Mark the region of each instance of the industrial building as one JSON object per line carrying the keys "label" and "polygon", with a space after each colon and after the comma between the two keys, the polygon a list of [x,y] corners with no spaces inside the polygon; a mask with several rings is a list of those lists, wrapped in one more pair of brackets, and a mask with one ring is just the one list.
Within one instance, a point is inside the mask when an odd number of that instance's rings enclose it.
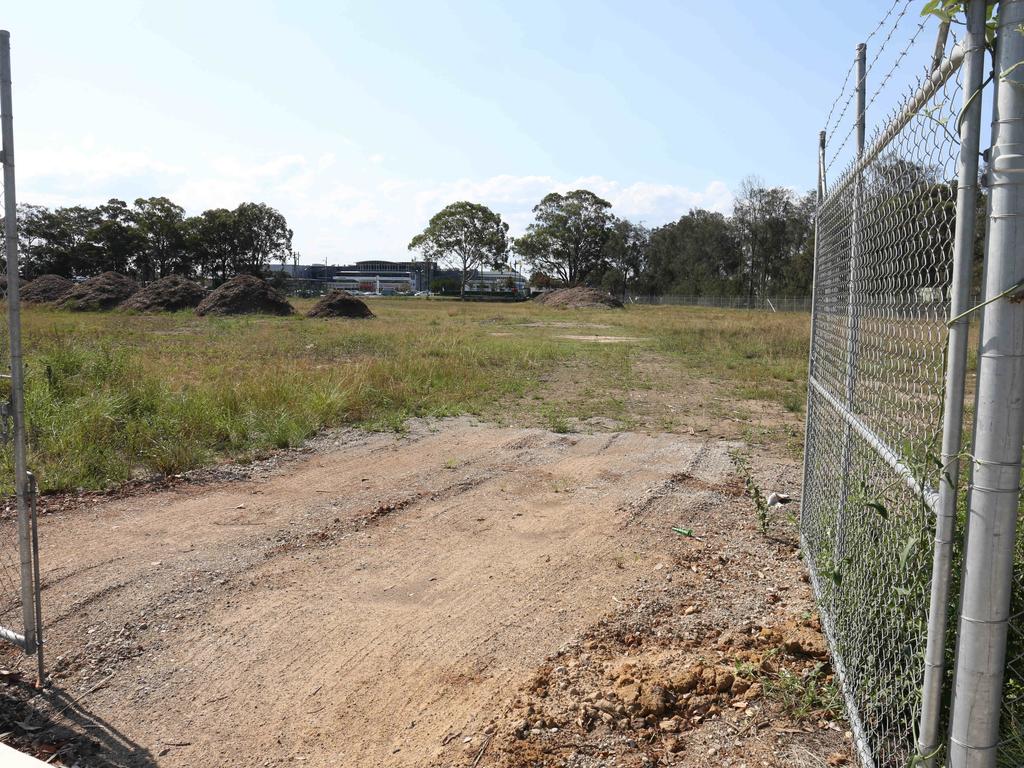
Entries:
{"label": "industrial building", "polygon": [[[346,290],[385,294],[394,293],[412,293],[429,290],[440,292],[451,292],[452,285],[457,293],[461,275],[459,270],[442,269],[431,261],[403,261],[365,260],[352,265],[300,264],[271,264],[271,272],[283,272],[294,279],[326,282]],[[468,277],[466,290],[475,293],[509,292],[524,293],[528,291],[527,278],[516,270],[472,270]]]}

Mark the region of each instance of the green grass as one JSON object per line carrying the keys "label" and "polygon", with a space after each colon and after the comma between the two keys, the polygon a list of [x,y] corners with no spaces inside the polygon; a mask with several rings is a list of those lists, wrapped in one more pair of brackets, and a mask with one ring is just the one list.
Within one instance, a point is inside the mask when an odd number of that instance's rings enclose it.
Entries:
{"label": "green grass", "polygon": [[[190,313],[158,316],[66,312],[28,307],[24,313],[30,460],[44,490],[109,488],[141,474],[179,472],[228,457],[247,459],[300,443],[324,428],[345,425],[398,431],[409,417],[473,414],[499,422],[535,423],[563,433],[595,415],[657,429],[675,421],[660,410],[638,421],[630,407],[630,392],[651,390],[683,396],[695,375],[721,386],[724,398],[755,398],[789,409],[802,395],[807,316],[665,307],[632,307],[620,312],[548,310],[537,306],[378,299],[371,303],[379,318],[368,321],[329,321],[290,317],[197,318]],[[563,339],[562,334],[594,334],[640,337],[641,341],[625,344],[599,344]],[[584,323],[582,329],[566,329],[553,323]],[[4,459],[9,486],[10,453]],[[587,323],[612,326],[591,330]]]}

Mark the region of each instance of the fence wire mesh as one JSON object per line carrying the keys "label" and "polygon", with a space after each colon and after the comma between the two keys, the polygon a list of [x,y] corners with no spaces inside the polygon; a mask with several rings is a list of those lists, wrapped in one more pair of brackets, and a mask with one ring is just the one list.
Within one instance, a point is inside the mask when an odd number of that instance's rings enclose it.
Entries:
{"label": "fence wire mesh", "polygon": [[[0,516],[0,626],[19,633],[23,632],[21,611],[22,605],[20,582],[20,558],[18,534],[18,518],[16,506],[13,496],[14,472],[9,440],[4,435],[0,441]],[[10,369],[9,344],[9,333],[6,296],[8,279],[5,242],[0,237],[0,373],[7,374]],[[9,665],[24,657],[12,645],[0,642],[0,657]],[[0,403],[5,404],[10,401],[9,379],[1,378],[0,383]],[[4,223],[3,211],[6,200],[4,186],[0,182],[0,226]],[[8,422],[0,428],[1,433],[10,427]]]}
{"label": "fence wire mesh", "polygon": [[913,757],[921,699],[934,532],[933,499],[939,480],[943,395],[956,203],[956,175],[959,146],[956,123],[963,97],[957,71],[928,98],[914,102],[930,77],[924,73],[867,144],[863,161],[855,160],[827,191],[819,206],[802,538],[822,616],[844,692],[860,758],[868,766],[906,766]]}
{"label": "fence wire mesh", "polygon": [[1024,764],[1024,498],[1018,508],[1018,516],[1014,579],[1011,589],[1011,607],[1008,637],[1006,674],[1002,730],[1005,738],[1001,748],[1001,766],[1019,766]]}

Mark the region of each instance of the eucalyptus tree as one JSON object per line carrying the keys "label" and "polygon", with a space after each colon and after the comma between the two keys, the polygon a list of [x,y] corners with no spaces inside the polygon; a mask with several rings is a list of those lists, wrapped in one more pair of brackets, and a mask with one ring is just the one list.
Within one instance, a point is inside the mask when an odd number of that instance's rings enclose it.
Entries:
{"label": "eucalyptus tree", "polygon": [[470,273],[483,266],[499,268],[506,264],[510,247],[509,228],[499,215],[484,205],[465,201],[460,201],[448,205],[432,217],[424,231],[414,237],[408,245],[409,250],[419,251],[426,260],[448,265],[461,271],[460,298],[465,300],[465,289]]}

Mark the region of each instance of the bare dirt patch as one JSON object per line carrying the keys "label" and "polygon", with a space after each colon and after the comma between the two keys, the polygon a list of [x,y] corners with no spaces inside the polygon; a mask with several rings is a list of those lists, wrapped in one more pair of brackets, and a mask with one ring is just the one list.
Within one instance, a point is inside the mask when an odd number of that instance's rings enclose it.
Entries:
{"label": "bare dirt patch", "polygon": [[[732,688],[682,706],[680,688],[665,694],[666,718],[652,713],[605,722],[596,703],[629,683],[607,673],[633,663],[640,693],[690,669],[725,669],[747,654],[783,653],[774,629],[800,622],[811,603],[792,544],[761,536],[728,454],[735,445],[664,434],[610,433],[565,436],[538,429],[506,429],[455,420],[412,424],[406,436],[345,431],[321,439],[318,451],[296,460],[223,476],[237,478],[106,500],[97,498],[41,520],[43,591],[53,683],[50,693],[33,696],[0,676],[6,698],[24,703],[4,725],[41,753],[53,747],[65,765],[255,766],[594,765],[696,764],[699,756],[751,753],[781,767],[791,746],[826,753],[844,746],[830,719],[792,725],[766,698]],[[791,490],[793,467],[761,466],[764,481]],[[678,717],[678,731],[665,731],[660,720]],[[778,663],[802,666],[811,660],[794,657]]]}
{"label": "bare dirt patch", "polygon": [[557,335],[556,338],[602,344],[615,343],[633,343],[643,340],[639,337],[623,336],[591,335],[579,335],[565,334],[563,335]]}

